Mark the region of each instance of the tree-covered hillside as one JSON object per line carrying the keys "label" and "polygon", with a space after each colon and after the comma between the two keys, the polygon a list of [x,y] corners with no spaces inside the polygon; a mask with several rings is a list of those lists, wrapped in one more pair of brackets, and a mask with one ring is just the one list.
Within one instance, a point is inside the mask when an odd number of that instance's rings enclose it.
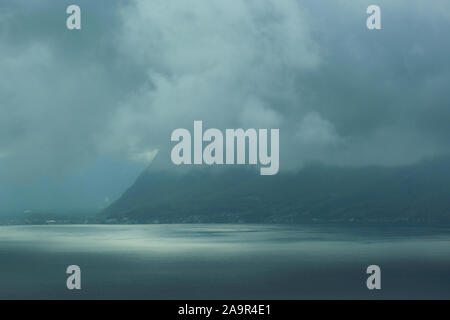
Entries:
{"label": "tree-covered hillside", "polygon": [[425,223],[450,222],[450,158],[443,158],[436,160],[429,160],[413,166],[397,167],[338,167],[318,165],[310,165],[297,172],[282,172],[274,176],[260,176],[259,171],[235,167],[226,169],[212,168],[197,168],[184,173],[176,172],[155,172],[145,171],[129,189],[115,202],[100,214],[102,220],[112,222],[150,222],[168,223],[191,222],[264,222],[287,223],[314,222],[396,222]]}

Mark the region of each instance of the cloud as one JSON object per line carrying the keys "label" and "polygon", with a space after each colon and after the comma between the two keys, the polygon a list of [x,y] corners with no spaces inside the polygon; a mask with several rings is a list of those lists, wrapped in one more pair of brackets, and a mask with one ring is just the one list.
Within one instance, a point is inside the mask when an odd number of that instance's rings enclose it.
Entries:
{"label": "cloud", "polygon": [[251,98],[242,104],[242,109],[239,121],[241,125],[245,128],[279,128],[283,120],[281,115],[276,111],[259,101],[253,98]]}
{"label": "cloud", "polygon": [[322,118],[319,114],[315,112],[311,112],[306,115],[301,121],[296,135],[300,142],[304,144],[319,145],[335,144],[339,142],[340,138],[337,134],[333,125],[328,121]]}
{"label": "cloud", "polygon": [[[159,155],[167,162],[170,132],[179,127],[192,127],[193,120],[203,120],[207,126],[220,128],[280,126],[283,110],[289,108],[285,100],[296,90],[295,79],[297,73],[313,71],[321,62],[315,42],[311,38],[304,12],[296,1],[238,1],[228,2],[212,0],[207,2],[189,1],[154,1],[150,2],[138,0],[122,8],[120,16],[124,26],[117,38],[124,59],[132,61],[145,70],[147,79],[130,98],[122,104],[111,124],[111,132],[127,132],[127,139],[140,139],[143,148],[160,149]],[[116,143],[118,134],[112,134]]]}
{"label": "cloud", "polygon": [[[0,201],[31,207],[41,195],[41,205],[55,203],[41,190],[68,190],[65,199],[82,199],[96,206],[106,195],[112,199],[132,182],[136,174],[150,161],[155,168],[170,167],[170,133],[178,127],[191,128],[194,120],[203,120],[205,126],[218,128],[261,127],[280,127],[280,170],[296,168],[306,161],[316,160],[347,165],[381,164],[392,165],[411,163],[425,157],[449,152],[450,126],[450,98],[447,87],[450,80],[450,43],[444,35],[450,31],[449,1],[439,0],[428,3],[418,0],[380,1],[383,30],[369,32],[365,26],[366,10],[371,1],[329,1],[265,0],[153,1],[137,0],[112,2],[79,0],[84,28],[79,32],[68,31],[64,24],[65,8],[71,1],[14,1],[0,3],[0,154],[4,155],[0,161]],[[76,191],[99,181],[112,181],[88,197]],[[78,177],[80,187],[67,187],[73,177]],[[120,163],[128,174],[121,175],[116,163]],[[93,168],[102,173],[94,176]]]}
{"label": "cloud", "polygon": [[[435,24],[448,25],[443,16],[437,21],[433,20],[436,10],[446,5],[442,2],[419,11],[420,4],[406,2],[382,3],[384,34],[369,33],[365,26],[365,2],[355,5],[348,2],[329,3],[324,7],[312,2],[285,1],[281,3],[273,1],[211,1],[206,4],[195,1],[183,1],[167,4],[157,1],[150,2],[137,0],[122,8],[120,16],[123,26],[117,42],[122,44],[120,50],[126,59],[132,61],[145,70],[146,78],[136,94],[124,105],[111,126],[141,139],[143,148],[159,149],[164,164],[168,162],[168,146],[166,139],[171,130],[180,127],[191,128],[193,120],[204,120],[207,126],[227,128],[239,127],[282,126],[282,155],[285,170],[311,158],[328,162],[332,153],[336,162],[343,164],[373,164],[394,165],[414,162],[426,155],[445,152],[445,148],[436,144],[432,126],[440,122],[433,114],[448,117],[449,113],[440,107],[448,102],[442,86],[449,77],[449,62],[440,50],[449,51],[448,43],[443,46],[436,41]],[[409,136],[412,131],[426,144],[417,146],[400,158],[394,150],[387,154],[383,152],[385,145],[397,141],[402,146],[401,137]],[[427,17],[420,32],[410,32],[411,22]],[[373,151],[370,158],[360,154],[369,140]],[[116,125],[131,116],[137,120],[128,123],[128,128]],[[394,139],[387,137],[393,125],[398,136]],[[395,16],[405,18],[408,28],[396,21]],[[430,63],[430,55],[437,59],[436,63]]]}
{"label": "cloud", "polygon": [[156,150],[147,151],[139,152],[136,153],[131,156],[131,160],[133,160],[137,162],[141,162],[147,164],[147,165],[151,164],[151,163],[156,156],[158,152],[157,148]]}

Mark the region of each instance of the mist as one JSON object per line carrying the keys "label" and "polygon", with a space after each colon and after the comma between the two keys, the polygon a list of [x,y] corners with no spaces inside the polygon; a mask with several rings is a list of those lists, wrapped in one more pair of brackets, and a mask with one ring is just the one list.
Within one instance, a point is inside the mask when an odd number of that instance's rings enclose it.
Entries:
{"label": "mist", "polygon": [[13,0],[0,3],[0,213],[54,210],[58,211],[95,212],[105,207],[127,189],[146,167],[156,170],[170,168],[171,132],[177,128],[190,128],[194,120],[201,120],[208,128],[280,128],[280,171],[296,169],[311,161],[347,166],[401,166],[449,153],[450,123],[450,59],[450,41],[446,35],[450,30],[450,2],[442,0],[377,1],[382,10],[382,30],[370,31],[365,26],[367,1],[329,1],[325,2],[292,0],[174,1],[76,1],[82,11],[82,30],[70,31],[65,26],[65,10],[72,1],[48,1],[30,2]]}

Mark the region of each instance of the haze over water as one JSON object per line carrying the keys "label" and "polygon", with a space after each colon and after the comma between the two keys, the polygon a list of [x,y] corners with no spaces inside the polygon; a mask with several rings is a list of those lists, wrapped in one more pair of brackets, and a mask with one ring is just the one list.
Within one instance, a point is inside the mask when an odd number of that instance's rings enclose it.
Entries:
{"label": "haze over water", "polygon": [[[0,299],[24,298],[29,299],[79,299],[83,298],[160,299],[290,299],[407,298],[450,298],[450,228],[375,227],[248,225],[94,225],[0,226]],[[81,266],[82,289],[69,291],[66,287],[66,267],[73,264]],[[381,290],[369,291],[366,287],[366,267],[374,263],[381,267]]]}

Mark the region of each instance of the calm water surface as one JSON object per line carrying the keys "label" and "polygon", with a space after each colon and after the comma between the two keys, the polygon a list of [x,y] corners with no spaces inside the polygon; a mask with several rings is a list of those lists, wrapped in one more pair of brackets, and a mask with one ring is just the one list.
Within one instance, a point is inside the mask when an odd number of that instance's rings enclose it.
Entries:
{"label": "calm water surface", "polygon": [[[392,228],[316,226],[218,225],[120,225],[0,226],[0,299],[7,299],[178,299],[362,299],[399,298],[403,299],[432,298],[450,299],[450,228]],[[366,267],[372,264],[380,265],[382,272],[382,290],[370,292],[366,287]],[[73,264],[80,265],[82,272],[82,290],[66,290],[66,267]]]}

